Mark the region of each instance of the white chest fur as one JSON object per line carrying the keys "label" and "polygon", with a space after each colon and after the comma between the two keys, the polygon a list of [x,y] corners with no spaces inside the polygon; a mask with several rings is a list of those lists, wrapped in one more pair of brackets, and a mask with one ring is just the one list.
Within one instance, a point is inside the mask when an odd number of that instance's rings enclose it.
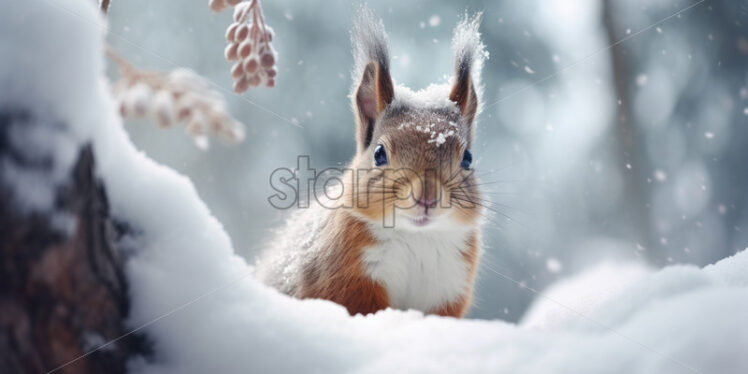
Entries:
{"label": "white chest fur", "polygon": [[391,307],[399,309],[415,309],[423,311],[430,311],[457,300],[468,288],[468,264],[464,261],[463,253],[467,248],[466,244],[467,232],[412,232],[393,229],[379,229],[374,233],[380,243],[364,250],[363,261],[368,275],[382,284],[387,290]]}

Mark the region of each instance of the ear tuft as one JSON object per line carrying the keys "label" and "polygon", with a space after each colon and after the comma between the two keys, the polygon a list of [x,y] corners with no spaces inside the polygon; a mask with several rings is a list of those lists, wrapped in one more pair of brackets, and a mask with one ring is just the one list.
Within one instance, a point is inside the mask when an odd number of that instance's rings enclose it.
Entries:
{"label": "ear tuft", "polygon": [[389,52],[387,44],[387,36],[382,21],[376,18],[372,11],[368,8],[363,6],[358,9],[351,33],[351,39],[354,57],[354,68],[352,73],[352,77],[354,82],[354,90],[366,67],[370,62],[375,61],[385,70],[389,73]]}
{"label": "ear tuft", "polygon": [[449,98],[456,103],[467,122],[472,123],[475,117],[479,113],[482,93],[482,87],[480,83],[480,73],[484,60],[489,57],[481,40],[479,29],[482,13],[478,13],[472,17],[465,16],[461,22],[455,28],[452,46],[455,56],[455,75],[453,87]]}
{"label": "ear tuft", "polygon": [[389,55],[385,31],[381,20],[376,19],[371,10],[365,7],[360,7],[351,34],[354,55],[353,84],[351,97],[357,123],[357,136],[358,150],[362,151],[370,146],[372,138],[373,128],[378,117],[392,101],[394,97],[394,87],[389,70]]}

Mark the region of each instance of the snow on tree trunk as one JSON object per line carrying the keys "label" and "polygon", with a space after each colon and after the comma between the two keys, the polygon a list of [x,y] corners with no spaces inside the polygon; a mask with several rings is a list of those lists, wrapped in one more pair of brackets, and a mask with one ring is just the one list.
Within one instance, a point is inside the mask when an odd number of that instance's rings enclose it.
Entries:
{"label": "snow on tree trunk", "polygon": [[[57,187],[53,210],[28,212],[18,208],[12,199],[13,193],[8,186],[16,181],[1,180],[10,173],[0,173],[0,253],[0,367],[2,373],[47,372],[63,365],[108,341],[126,333],[123,321],[127,316],[129,308],[127,285],[115,245],[116,230],[110,218],[107,197],[103,185],[94,175],[94,156],[90,144],[82,147],[68,177],[68,183]],[[22,111],[4,111],[0,116],[0,158],[25,173],[53,173],[52,160],[32,155],[16,135],[40,126],[32,116]],[[143,349],[142,339],[130,336],[80,359],[61,369],[61,373],[124,373],[126,360]]]}

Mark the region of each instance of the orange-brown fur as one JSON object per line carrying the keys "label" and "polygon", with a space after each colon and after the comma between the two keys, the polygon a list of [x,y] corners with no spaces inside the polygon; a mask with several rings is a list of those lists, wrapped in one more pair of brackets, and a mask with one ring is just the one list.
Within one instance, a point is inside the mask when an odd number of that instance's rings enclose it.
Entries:
{"label": "orange-brown fur", "polygon": [[332,213],[329,230],[325,230],[324,235],[330,236],[329,247],[326,255],[315,259],[304,269],[303,280],[300,298],[317,298],[330,300],[346,307],[351,315],[372,313],[385,308],[389,305],[386,291],[383,287],[365,275],[361,261],[361,254],[365,248],[376,243],[363,222],[344,211],[337,211]]}
{"label": "orange-brown fur", "polygon": [[[324,230],[324,235],[330,235],[329,250],[326,256],[318,257],[304,269],[300,298],[316,298],[330,300],[346,307],[350,315],[374,313],[387,308],[389,304],[386,289],[365,274],[361,260],[362,253],[368,247],[376,243],[365,223],[348,212],[341,210],[331,213],[328,230]],[[467,239],[463,257],[468,267],[468,283],[470,287],[455,301],[435,310],[426,313],[461,318],[466,314],[472,302],[473,286],[479,262],[480,249],[478,233],[473,231]]]}

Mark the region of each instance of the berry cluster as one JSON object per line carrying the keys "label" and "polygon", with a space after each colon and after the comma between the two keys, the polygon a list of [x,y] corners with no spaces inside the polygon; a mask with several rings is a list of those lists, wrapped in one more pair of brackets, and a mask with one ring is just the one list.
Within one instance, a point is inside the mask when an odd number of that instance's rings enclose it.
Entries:
{"label": "berry cluster", "polygon": [[207,137],[208,132],[235,144],[244,140],[244,126],[229,114],[222,95],[211,88],[208,81],[191,70],[181,68],[164,75],[157,72],[137,70],[118,56],[111,54],[120,67],[120,79],[114,84],[113,91],[119,105],[120,113],[123,118],[142,118],[149,116],[163,128],[179,123],[185,123],[187,133],[193,136],[198,147],[205,150],[209,145]]}
{"label": "berry cluster", "polygon": [[225,56],[228,61],[235,62],[231,70],[231,74],[235,81],[233,87],[236,93],[245,92],[251,86],[259,86],[263,84],[268,87],[274,87],[277,70],[275,63],[277,55],[271,44],[273,37],[273,30],[265,24],[259,0],[252,0],[245,2],[241,2],[233,0],[211,0],[211,8],[215,11],[220,11],[229,5],[236,5],[234,12],[234,22],[227,28],[226,37],[228,44],[225,51]]}

